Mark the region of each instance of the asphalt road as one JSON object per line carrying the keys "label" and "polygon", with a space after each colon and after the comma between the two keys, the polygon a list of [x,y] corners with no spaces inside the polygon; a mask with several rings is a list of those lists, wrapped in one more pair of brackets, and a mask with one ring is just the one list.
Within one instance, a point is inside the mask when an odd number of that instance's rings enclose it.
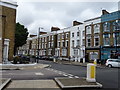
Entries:
{"label": "asphalt road", "polygon": [[[50,61],[46,61],[40,60],[39,64],[40,63],[45,64],[50,64],[51,66],[51,68],[36,69],[28,70],[3,70],[2,73],[2,77],[5,78],[12,78],[14,80],[29,80],[44,79],[52,79],[56,77],[67,77],[71,78],[76,77],[74,78],[82,77],[86,77],[86,67],[80,66],[68,65],[58,64]],[[101,68],[97,68],[96,78],[97,82],[101,83],[101,85],[102,83],[104,88],[118,88],[120,83],[119,84],[120,78],[119,79],[120,73],[120,69],[116,68],[112,68],[102,67]]]}
{"label": "asphalt road", "polygon": [[[97,70],[96,73],[96,78],[97,82],[101,83],[102,85],[103,83],[103,87],[106,88],[120,88],[120,68],[113,68],[103,67],[99,67],[95,70]],[[67,73],[73,74],[73,75],[81,77],[86,77],[86,71],[87,73],[86,67],[71,65],[66,65],[60,64],[56,64],[52,62],[48,61],[40,61],[40,63],[51,64],[52,67],[51,68],[58,70],[63,71]]]}

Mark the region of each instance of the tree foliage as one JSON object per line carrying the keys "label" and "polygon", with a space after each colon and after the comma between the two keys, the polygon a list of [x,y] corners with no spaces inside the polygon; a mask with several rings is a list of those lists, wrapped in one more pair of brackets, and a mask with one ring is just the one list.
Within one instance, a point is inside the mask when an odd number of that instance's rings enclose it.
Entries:
{"label": "tree foliage", "polygon": [[27,37],[29,33],[28,34],[28,29],[24,27],[26,26],[19,24],[21,23],[16,23],[15,37],[15,49],[20,46],[24,45],[26,43]]}

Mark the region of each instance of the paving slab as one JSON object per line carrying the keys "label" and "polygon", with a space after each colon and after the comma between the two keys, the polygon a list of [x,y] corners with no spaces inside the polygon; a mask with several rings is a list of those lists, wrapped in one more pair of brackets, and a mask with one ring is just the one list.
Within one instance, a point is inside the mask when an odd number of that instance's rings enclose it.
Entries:
{"label": "paving slab", "polygon": [[102,84],[101,84],[97,82],[87,82],[85,78],[55,78],[55,80],[61,88],[102,88]]}
{"label": "paving slab", "polygon": [[57,90],[61,90],[60,89],[54,80],[12,80],[12,82],[5,88],[7,89],[14,88],[12,89],[17,88],[56,88]]}
{"label": "paving slab", "polygon": [[12,80],[10,78],[0,78],[0,90],[1,90]]}

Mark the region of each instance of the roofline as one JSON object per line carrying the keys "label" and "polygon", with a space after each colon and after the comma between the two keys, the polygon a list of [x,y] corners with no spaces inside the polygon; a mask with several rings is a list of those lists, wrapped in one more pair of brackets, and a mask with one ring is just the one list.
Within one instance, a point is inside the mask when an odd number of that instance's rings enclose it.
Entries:
{"label": "roofline", "polygon": [[15,2],[7,0],[0,0],[0,4],[1,6],[5,6],[16,9],[18,7],[17,2]]}
{"label": "roofline", "polygon": [[101,17],[102,16],[98,17],[86,20],[84,22],[92,21],[93,20],[101,18]]}

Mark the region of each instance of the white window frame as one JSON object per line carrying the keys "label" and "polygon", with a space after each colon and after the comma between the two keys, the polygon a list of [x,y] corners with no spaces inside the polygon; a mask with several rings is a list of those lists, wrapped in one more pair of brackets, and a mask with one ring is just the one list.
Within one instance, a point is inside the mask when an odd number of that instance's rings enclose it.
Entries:
{"label": "white window frame", "polygon": [[91,26],[87,26],[86,29],[86,34],[91,34]]}
{"label": "white window frame", "polygon": [[76,46],[75,45],[75,40],[72,40],[72,47]]}
{"label": "white window frame", "polygon": [[94,46],[97,46],[95,45],[96,43],[95,39],[98,38],[98,46],[100,46],[100,37],[99,36],[95,36],[94,39]]}
{"label": "white window frame", "polygon": [[94,27],[94,33],[99,33],[100,31],[100,25],[99,24],[95,24]]}
{"label": "white window frame", "polygon": [[[80,31],[77,32],[77,37],[81,36],[80,35]],[[79,34],[78,35],[78,33],[79,33]]]}
{"label": "white window frame", "polygon": [[72,32],[72,37],[73,39],[75,35],[74,34],[76,33]]}
{"label": "white window frame", "polygon": [[[91,37],[90,35],[88,38],[87,36],[87,41],[86,44],[87,42],[86,46],[88,47],[91,47]],[[90,39],[90,43],[89,41],[90,45],[90,46],[88,46],[88,39]]]}
{"label": "white window frame", "polygon": [[69,41],[67,39],[65,44],[67,45],[64,46],[68,47],[67,44],[67,41],[69,46]]}
{"label": "white window frame", "polygon": [[62,39],[64,39],[64,35],[65,36],[63,32],[62,34]]}
{"label": "white window frame", "polygon": [[69,38],[69,33],[66,33],[66,38]]}
{"label": "white window frame", "polygon": [[[104,36],[103,34],[103,45],[106,46],[110,46],[110,44],[108,45],[104,45],[105,34]],[[110,34],[108,34],[108,37],[110,41]]]}
{"label": "white window frame", "polygon": [[75,41],[77,42],[76,45],[76,46],[80,46],[80,40]]}

